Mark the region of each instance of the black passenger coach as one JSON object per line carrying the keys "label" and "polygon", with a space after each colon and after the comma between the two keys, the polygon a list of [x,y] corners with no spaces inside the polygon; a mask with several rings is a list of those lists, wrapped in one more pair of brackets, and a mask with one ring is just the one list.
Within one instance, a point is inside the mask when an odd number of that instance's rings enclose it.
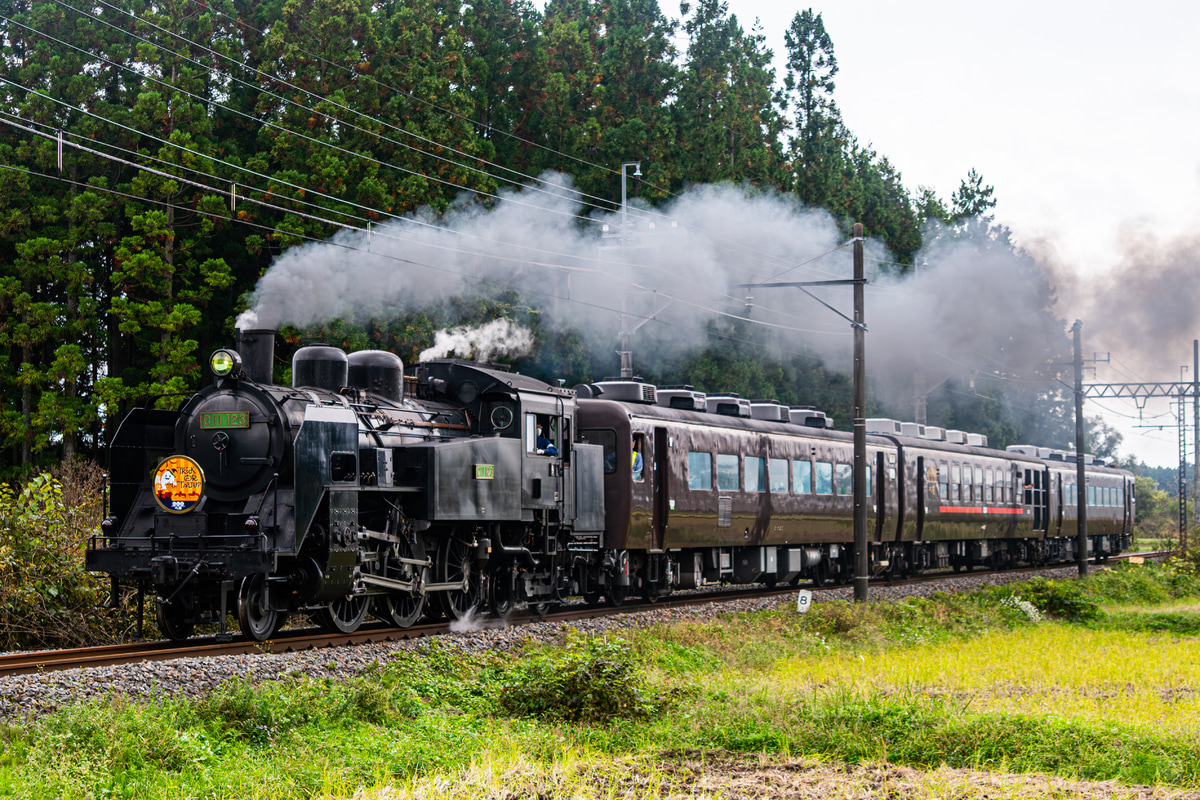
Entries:
{"label": "black passenger coach", "polygon": [[[430,614],[464,619],[485,608],[500,617],[522,607],[541,612],[572,595],[619,604],[632,594],[649,599],[711,583],[848,581],[853,566],[852,435],[832,430],[830,420],[818,410],[616,379],[564,389],[485,364],[447,358],[418,364],[407,373],[395,355],[374,350],[350,354],[322,344],[299,349],[293,360],[293,386],[272,386],[274,331],[244,331],[236,349],[219,350],[209,361],[215,380],[175,410],[134,409],[111,443],[111,511],[87,551],[87,567],[111,575],[114,594],[125,584],[152,600],[160,627],[169,638],[187,638],[198,623],[222,623],[235,609],[243,632],[259,641],[274,635],[290,613],[305,614],[331,630],[352,631],[370,614],[404,627]],[[868,420],[869,561],[873,573],[898,575],[935,567],[968,569],[1075,559],[1077,486],[1074,455],[1028,446],[991,450],[982,436],[888,420]],[[1087,459],[1088,553],[1103,559],[1127,547],[1133,527],[1133,476]]]}

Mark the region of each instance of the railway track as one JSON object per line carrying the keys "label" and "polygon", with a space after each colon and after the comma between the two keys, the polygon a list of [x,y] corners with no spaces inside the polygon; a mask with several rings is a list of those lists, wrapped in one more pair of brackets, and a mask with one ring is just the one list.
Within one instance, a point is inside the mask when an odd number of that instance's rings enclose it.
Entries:
{"label": "railway track", "polygon": [[[331,634],[316,628],[302,628],[282,631],[272,640],[260,643],[239,636],[230,641],[220,641],[215,637],[198,637],[182,644],[166,641],[142,642],[61,650],[25,652],[0,655],[0,678],[20,675],[88,667],[110,666],[184,658],[263,653],[283,653],[358,644],[387,642],[443,635],[452,632],[452,624],[444,621],[414,625],[408,628],[395,628],[378,623],[370,624],[351,634]],[[733,589],[674,595],[649,603],[628,603],[618,607],[569,605],[543,616],[530,613],[511,616],[506,624],[517,625],[540,621],[565,622],[624,614],[651,609],[673,608],[738,599],[754,599],[787,595],[805,588],[818,592],[842,588],[839,584],[819,587],[805,585],[768,588]],[[913,585],[960,577],[968,577],[968,573],[939,572],[892,581],[875,579],[872,585],[883,586]],[[1152,559],[1168,556],[1171,550],[1113,556],[1112,561],[1135,558]],[[1043,567],[1027,567],[1005,570],[1006,574],[1034,573],[1071,566],[1057,564]]]}

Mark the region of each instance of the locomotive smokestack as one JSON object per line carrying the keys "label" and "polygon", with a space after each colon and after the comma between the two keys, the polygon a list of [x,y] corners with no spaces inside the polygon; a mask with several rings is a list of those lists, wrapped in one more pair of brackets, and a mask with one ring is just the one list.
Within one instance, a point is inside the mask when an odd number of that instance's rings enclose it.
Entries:
{"label": "locomotive smokestack", "polygon": [[276,331],[269,329],[241,330],[237,330],[236,349],[242,360],[246,376],[254,382],[268,385],[273,383],[273,359]]}

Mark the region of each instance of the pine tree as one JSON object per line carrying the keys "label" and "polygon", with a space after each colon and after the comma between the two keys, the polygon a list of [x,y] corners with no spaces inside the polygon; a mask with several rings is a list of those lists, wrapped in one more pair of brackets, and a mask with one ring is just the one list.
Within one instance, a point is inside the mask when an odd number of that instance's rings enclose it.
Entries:
{"label": "pine tree", "polygon": [[765,36],[759,31],[745,32],[722,0],[700,0],[694,8],[685,3],[685,30],[689,38],[687,60],[682,71],[677,100],[672,106],[678,147],[676,170],[688,182],[748,181],[759,184],[777,185],[782,178],[779,138],[785,123],[776,108],[781,99],[774,90],[774,72],[770,65],[772,52],[764,47]]}
{"label": "pine tree", "polygon": [[839,111],[833,99],[838,68],[832,41],[825,28],[821,15],[809,9],[796,14],[784,37],[788,54],[785,84],[789,103],[794,111],[794,134],[790,139],[790,156],[793,168],[792,187],[802,200],[811,205],[822,205],[834,194],[839,175],[845,167],[843,151],[846,135]]}

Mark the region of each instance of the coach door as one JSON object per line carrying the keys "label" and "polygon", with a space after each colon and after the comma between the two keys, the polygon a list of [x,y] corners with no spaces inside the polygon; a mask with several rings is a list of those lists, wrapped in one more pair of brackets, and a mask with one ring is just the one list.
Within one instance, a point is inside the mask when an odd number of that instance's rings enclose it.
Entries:
{"label": "coach door", "polygon": [[1024,479],[1024,505],[1033,512],[1033,531],[1044,531],[1049,521],[1048,499],[1049,495],[1046,472],[1038,469],[1025,468],[1023,473]]}
{"label": "coach door", "polygon": [[666,428],[656,427],[654,431],[653,470],[652,474],[653,486],[653,518],[650,548],[651,552],[662,552],[669,520],[670,503],[669,458],[669,436]]}

